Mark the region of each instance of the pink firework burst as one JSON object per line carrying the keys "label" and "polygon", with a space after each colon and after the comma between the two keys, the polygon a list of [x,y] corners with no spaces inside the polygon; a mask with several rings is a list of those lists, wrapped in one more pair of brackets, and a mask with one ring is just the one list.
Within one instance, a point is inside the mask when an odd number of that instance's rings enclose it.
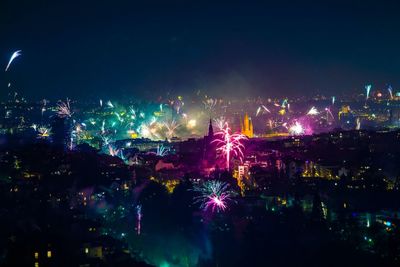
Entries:
{"label": "pink firework burst", "polygon": [[232,134],[230,129],[227,123],[226,123],[224,128],[220,131],[216,133],[216,138],[211,142],[216,143],[217,147],[217,151],[221,152],[225,159],[226,165],[226,169],[229,170],[230,168],[230,163],[231,157],[236,157],[242,160],[244,155],[243,153],[244,147],[241,140],[246,140],[247,138],[244,134],[236,133]]}
{"label": "pink firework burst", "polygon": [[215,180],[210,180],[196,186],[192,190],[201,194],[195,198],[195,203],[201,203],[201,208],[205,211],[209,211],[216,212],[225,211],[228,206],[228,202],[232,201],[232,197],[236,196],[235,191],[229,190],[229,184],[227,183]]}

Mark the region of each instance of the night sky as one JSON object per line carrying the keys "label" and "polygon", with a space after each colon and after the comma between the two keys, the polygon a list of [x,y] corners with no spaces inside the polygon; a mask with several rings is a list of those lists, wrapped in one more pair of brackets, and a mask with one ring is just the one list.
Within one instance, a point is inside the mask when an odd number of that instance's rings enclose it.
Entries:
{"label": "night sky", "polygon": [[12,52],[21,48],[23,55],[15,60],[8,73],[0,72],[1,97],[8,90],[7,85],[10,80],[15,89],[29,97],[37,99],[47,98],[54,99],[66,97],[84,99],[96,97],[120,99],[125,97],[155,99],[157,95],[189,95],[199,91],[216,96],[289,96],[321,93],[332,95],[348,91],[362,91],[364,84],[369,83],[382,87],[389,82],[395,89],[400,89],[400,3],[383,1],[334,1],[321,4],[303,1],[290,2],[280,1],[258,3],[247,1],[218,3],[201,1],[163,2],[140,1],[148,4],[138,4],[133,1],[35,1],[1,0],[0,5],[0,57],[3,70]]}

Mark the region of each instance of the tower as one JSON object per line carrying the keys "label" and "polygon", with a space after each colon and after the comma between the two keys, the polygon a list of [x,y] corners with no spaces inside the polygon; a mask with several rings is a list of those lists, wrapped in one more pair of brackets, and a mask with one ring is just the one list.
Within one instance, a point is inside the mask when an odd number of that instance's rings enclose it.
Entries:
{"label": "tower", "polygon": [[254,135],[253,130],[253,126],[251,118],[250,119],[247,113],[245,113],[243,121],[241,121],[241,133],[246,136],[250,138],[252,138]]}
{"label": "tower", "polygon": [[212,122],[211,118],[210,118],[208,130],[208,135],[209,139],[211,136],[211,139],[214,135],[213,129]]}
{"label": "tower", "polygon": [[208,131],[208,135],[204,136],[204,147],[203,151],[204,151],[203,155],[203,159],[207,161],[209,165],[210,165],[214,164],[216,156],[215,147],[215,146],[212,142],[214,138],[214,133],[212,123],[212,121],[210,117]]}

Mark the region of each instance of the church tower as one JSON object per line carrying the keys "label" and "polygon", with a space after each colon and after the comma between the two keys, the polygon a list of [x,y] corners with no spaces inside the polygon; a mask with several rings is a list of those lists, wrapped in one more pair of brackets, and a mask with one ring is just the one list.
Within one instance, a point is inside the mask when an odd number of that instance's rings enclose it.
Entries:
{"label": "church tower", "polygon": [[211,118],[210,118],[208,130],[208,138],[212,139],[214,135],[213,126],[212,127],[212,122]]}
{"label": "church tower", "polygon": [[215,145],[212,141],[214,140],[214,133],[212,123],[212,121],[210,117],[208,131],[208,135],[204,136],[203,156],[203,161],[204,159],[206,163],[207,161],[207,165],[212,166],[214,163],[215,165],[216,151]]}
{"label": "church tower", "polygon": [[241,133],[249,138],[252,138],[254,135],[253,130],[253,126],[251,118],[250,119],[248,115],[246,112],[243,121],[241,121]]}

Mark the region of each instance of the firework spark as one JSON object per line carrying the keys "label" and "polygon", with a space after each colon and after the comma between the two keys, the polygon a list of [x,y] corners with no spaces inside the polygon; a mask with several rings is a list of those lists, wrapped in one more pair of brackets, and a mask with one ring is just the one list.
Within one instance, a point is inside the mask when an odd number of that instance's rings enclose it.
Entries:
{"label": "firework spark", "polygon": [[236,157],[242,160],[244,153],[243,155],[244,146],[241,141],[248,139],[245,135],[238,133],[232,134],[230,128],[226,122],[225,128],[220,131],[216,133],[216,138],[211,142],[215,142],[217,146],[217,151],[221,152],[225,159],[226,165],[226,169],[229,170],[230,168],[230,161],[232,156]]}
{"label": "firework spark", "polygon": [[200,207],[205,211],[218,212],[227,210],[229,200],[232,201],[232,198],[236,195],[234,191],[229,190],[229,184],[227,183],[215,180],[209,180],[199,185],[193,186],[193,191],[194,191],[200,194],[194,198],[195,203],[200,203]]}
{"label": "firework spark", "polygon": [[136,210],[137,224],[136,231],[137,229],[137,234],[140,235],[141,233],[141,222],[143,214],[142,213],[142,207],[140,204],[136,206],[135,210]]}
{"label": "firework spark", "polygon": [[11,64],[14,60],[16,58],[20,56],[22,51],[20,50],[18,50],[14,52],[10,58],[10,59],[5,69],[5,72],[7,72]]}

